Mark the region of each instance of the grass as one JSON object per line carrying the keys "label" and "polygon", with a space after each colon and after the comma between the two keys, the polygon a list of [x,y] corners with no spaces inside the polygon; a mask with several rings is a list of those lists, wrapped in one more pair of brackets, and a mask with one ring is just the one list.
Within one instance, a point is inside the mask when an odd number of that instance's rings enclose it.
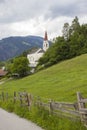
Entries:
{"label": "grass", "polygon": [[53,66],[49,68],[32,75],[22,79],[9,81],[1,85],[0,86],[0,91],[9,91],[7,92],[12,93],[14,91],[28,91],[28,92],[38,96],[38,95],[42,97],[48,98],[60,101],[76,101],[76,92],[79,91],[85,96],[86,96],[87,90],[87,54],[76,57],[76,58],[62,62],[59,64]]}
{"label": "grass", "polygon": [[[27,77],[20,79],[12,80],[8,81],[3,84],[0,85],[0,92],[5,91],[5,92],[9,92],[12,95],[14,91],[26,91],[33,94],[35,96],[40,96],[42,97],[51,99],[64,102],[64,101],[69,102],[76,102],[77,100],[76,93],[77,91],[81,92],[84,97],[87,97],[87,54],[85,54],[69,60],[67,60],[62,62],[49,68],[36,73]],[[45,113],[47,113],[46,111],[42,112],[41,110],[41,116],[39,111],[39,115],[38,112],[39,110],[35,108],[32,110],[31,114],[27,113],[25,115],[21,107],[21,112],[19,112],[18,107],[17,105],[16,108],[10,104],[10,105],[5,106],[4,108],[10,109],[9,106],[16,113],[20,115],[22,114],[24,115],[22,116],[28,118],[31,120],[35,122],[43,127],[48,130],[84,130],[86,129],[82,127],[84,126],[81,126],[80,122],[76,122],[70,121],[66,119],[59,119],[53,116],[51,117],[48,116],[48,119]],[[5,104],[1,105],[3,107],[4,105]],[[72,129],[71,127],[72,124]]]}
{"label": "grass", "polygon": [[48,110],[44,110],[43,108],[33,107],[31,107],[33,108],[29,110],[27,107],[20,107],[20,105],[16,104],[15,106],[10,100],[7,104],[7,102],[4,103],[0,102],[0,106],[5,109],[9,111],[10,112],[14,112],[18,115],[23,118],[25,118],[34,122],[38,124],[37,125],[41,126],[41,127],[45,129],[43,130],[86,130],[86,128],[80,123],[82,122],[71,120],[70,118],[70,120],[66,118],[62,118],[62,117],[60,118],[56,116],[52,115],[49,114]]}

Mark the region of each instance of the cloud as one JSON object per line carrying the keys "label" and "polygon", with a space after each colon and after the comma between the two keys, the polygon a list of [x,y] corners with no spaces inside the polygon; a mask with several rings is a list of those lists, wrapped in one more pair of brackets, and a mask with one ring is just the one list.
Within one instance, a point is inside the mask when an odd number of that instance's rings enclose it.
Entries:
{"label": "cloud", "polygon": [[34,0],[32,1],[28,0],[30,1],[26,0],[8,0],[10,1],[6,1],[5,4],[1,5],[0,6],[0,11],[1,13],[0,18],[0,22],[2,23],[13,22],[18,21],[22,21],[36,17],[43,15],[44,15],[47,10],[48,4],[46,5],[44,4],[44,0],[43,2],[40,0]]}
{"label": "cloud", "polygon": [[87,22],[87,0],[60,0],[62,1],[55,0],[51,1],[53,0],[0,0],[0,36],[3,37],[13,35],[31,35],[29,34],[38,35],[43,35],[43,31],[46,29],[48,30],[51,37],[59,34],[60,36],[62,27],[65,22],[70,22],[75,18],[73,17],[78,16],[81,22]]}
{"label": "cloud", "polygon": [[0,0],[0,4],[5,2],[5,0]]}
{"label": "cloud", "polygon": [[83,0],[75,0],[66,2],[68,1],[66,0],[61,0],[61,2],[58,2],[60,3],[54,5],[50,7],[50,12],[48,16],[49,17],[53,18],[61,16],[65,16],[70,17],[79,16],[87,14],[87,4],[86,0],[81,1]]}
{"label": "cloud", "polygon": [[0,5],[0,23],[8,23],[6,22],[10,23],[19,21],[23,21],[29,19],[42,16],[46,19],[53,18],[51,19],[61,16],[65,16],[72,17],[78,15],[82,15],[84,14],[82,13],[87,14],[87,4],[86,0],[72,0],[74,1],[66,0],[62,0],[60,1],[56,0],[52,1],[48,0],[31,0],[33,1],[29,0],[8,0],[10,1],[6,0],[6,1],[4,0],[4,3]]}

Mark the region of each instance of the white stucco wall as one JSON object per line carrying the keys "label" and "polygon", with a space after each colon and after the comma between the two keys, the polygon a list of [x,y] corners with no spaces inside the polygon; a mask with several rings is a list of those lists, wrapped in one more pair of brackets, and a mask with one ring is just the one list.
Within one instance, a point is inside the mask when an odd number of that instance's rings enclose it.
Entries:
{"label": "white stucco wall", "polygon": [[38,61],[40,58],[40,56],[41,58],[44,53],[43,52],[39,53],[37,52],[39,51],[36,52],[32,54],[28,54],[27,57],[29,61],[30,65],[28,66],[32,67],[36,67],[37,63],[38,65]]}
{"label": "white stucco wall", "polygon": [[[43,49],[40,48],[39,50],[32,54],[28,54],[27,57],[29,61],[29,66],[32,67],[36,67],[38,63],[38,60],[43,56],[44,52],[46,52],[49,47],[49,43],[48,40],[44,40],[43,43]],[[45,37],[45,39],[46,39],[46,38]]]}

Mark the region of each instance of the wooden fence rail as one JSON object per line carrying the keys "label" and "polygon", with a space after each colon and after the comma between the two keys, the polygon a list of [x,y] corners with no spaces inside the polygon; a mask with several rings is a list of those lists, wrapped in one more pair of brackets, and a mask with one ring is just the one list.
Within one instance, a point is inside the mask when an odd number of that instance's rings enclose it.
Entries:
{"label": "wooden fence rail", "polygon": [[75,108],[78,108],[74,105],[78,105],[75,103],[76,104],[70,103],[65,103],[61,102],[63,103],[59,102],[50,101],[46,103],[44,103],[44,102],[40,100],[39,102],[37,99],[36,104],[40,107],[44,107],[44,108],[49,110],[49,113],[58,115],[59,116],[60,115],[64,117],[65,115],[65,117],[69,117],[73,119],[80,119],[79,111]]}
{"label": "wooden fence rail", "polygon": [[[28,106],[29,110],[33,104],[37,105],[40,108],[44,107],[43,108],[48,110],[50,115],[51,114],[57,115],[62,117],[66,117],[76,120],[74,119],[78,120],[81,120],[85,125],[86,127],[87,125],[87,109],[86,107],[87,99],[84,99],[81,94],[82,93],[77,92],[77,102],[75,103],[60,102],[56,102],[51,100],[42,101],[40,97],[35,97],[35,98],[30,94],[26,92],[14,92],[13,97],[11,100],[13,100],[14,104],[19,101],[21,107],[22,106]],[[0,100],[4,102],[4,101],[8,101],[9,100],[9,96],[8,93],[6,93],[2,92],[0,95]]]}

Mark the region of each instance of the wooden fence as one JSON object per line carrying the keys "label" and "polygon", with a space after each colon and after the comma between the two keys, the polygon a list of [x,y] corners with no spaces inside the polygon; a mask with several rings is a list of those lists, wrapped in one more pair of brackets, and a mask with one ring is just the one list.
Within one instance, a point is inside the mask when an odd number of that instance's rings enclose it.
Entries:
{"label": "wooden fence", "polygon": [[86,127],[87,127],[87,106],[86,102],[87,104],[87,99],[82,97],[81,93],[77,92],[77,97],[78,105],[79,111],[78,109],[80,117],[80,118],[82,122],[83,122]]}
{"label": "wooden fence", "polygon": [[[77,102],[75,103],[60,102],[52,101],[54,100],[45,99],[45,101],[39,97],[35,97],[30,94],[26,92],[14,92],[13,97],[14,98],[10,100],[14,100],[13,101],[15,105],[19,100],[20,106],[25,106],[23,107],[27,106],[30,109],[32,105],[35,105],[39,107],[37,108],[43,108],[48,110],[50,115],[51,114],[57,115],[61,117],[67,117],[74,120],[81,120],[81,122],[83,122],[86,127],[87,125],[87,109],[86,107],[87,99],[84,99],[81,94],[82,93],[77,92]],[[0,95],[0,100],[4,102],[4,101],[8,101],[10,99],[8,93],[6,93],[2,92]]]}
{"label": "wooden fence", "polygon": [[35,102],[37,106],[42,107],[45,109],[49,110],[49,114],[52,114],[57,115],[61,117],[66,117],[76,120],[74,119],[79,120],[80,118],[79,112],[77,106],[78,108],[77,103],[70,103],[60,102],[56,102],[51,100],[47,102],[40,101],[42,100],[40,99]]}
{"label": "wooden fence", "polygon": [[11,96],[7,93],[2,92],[0,95],[0,100],[4,102],[6,101],[7,102],[9,100],[13,101],[14,104],[16,104],[19,100],[20,106],[26,106],[30,107],[31,105],[32,99],[31,94],[30,94],[26,92],[17,92],[19,93],[15,92],[14,92],[13,96]]}

